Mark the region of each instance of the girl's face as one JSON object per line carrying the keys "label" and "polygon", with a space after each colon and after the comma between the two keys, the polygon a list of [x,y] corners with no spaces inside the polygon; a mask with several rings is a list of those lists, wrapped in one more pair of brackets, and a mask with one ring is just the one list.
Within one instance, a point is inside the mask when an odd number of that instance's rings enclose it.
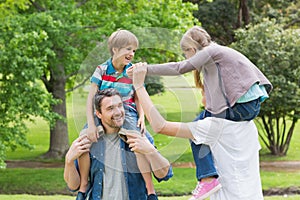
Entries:
{"label": "girl's face", "polygon": [[192,57],[192,56],[196,54],[196,52],[197,52],[195,48],[189,47],[191,48],[187,48],[183,50],[184,55],[186,59],[188,59]]}
{"label": "girl's face", "polygon": [[137,48],[133,45],[128,45],[128,46],[118,49],[117,48],[113,48],[113,50],[114,54],[112,59],[114,63],[117,63],[117,65],[122,66],[128,65],[133,60],[135,53],[135,52]]}

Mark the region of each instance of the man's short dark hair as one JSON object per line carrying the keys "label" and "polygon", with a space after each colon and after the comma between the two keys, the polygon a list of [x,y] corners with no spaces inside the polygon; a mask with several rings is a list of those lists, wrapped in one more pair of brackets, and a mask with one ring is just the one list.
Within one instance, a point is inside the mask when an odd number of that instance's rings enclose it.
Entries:
{"label": "man's short dark hair", "polygon": [[122,99],[122,97],[118,91],[116,89],[112,88],[106,88],[108,89],[98,90],[96,93],[94,97],[94,105],[96,110],[101,113],[101,108],[102,100],[106,97],[111,97],[117,95]]}

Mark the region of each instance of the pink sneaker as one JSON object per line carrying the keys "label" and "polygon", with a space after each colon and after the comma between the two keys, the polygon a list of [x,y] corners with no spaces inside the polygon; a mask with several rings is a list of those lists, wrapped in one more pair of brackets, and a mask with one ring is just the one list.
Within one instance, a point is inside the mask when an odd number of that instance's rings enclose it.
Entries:
{"label": "pink sneaker", "polygon": [[217,191],[222,187],[218,180],[216,178],[209,182],[201,182],[199,181],[196,187],[192,193],[194,195],[188,200],[202,200],[208,197],[212,194]]}

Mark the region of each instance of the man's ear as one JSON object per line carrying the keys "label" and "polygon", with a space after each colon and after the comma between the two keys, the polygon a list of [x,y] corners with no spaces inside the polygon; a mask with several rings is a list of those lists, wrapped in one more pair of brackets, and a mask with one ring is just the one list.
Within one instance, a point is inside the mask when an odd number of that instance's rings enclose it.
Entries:
{"label": "man's ear", "polygon": [[96,115],[100,120],[102,116],[102,115],[97,109],[96,111]]}

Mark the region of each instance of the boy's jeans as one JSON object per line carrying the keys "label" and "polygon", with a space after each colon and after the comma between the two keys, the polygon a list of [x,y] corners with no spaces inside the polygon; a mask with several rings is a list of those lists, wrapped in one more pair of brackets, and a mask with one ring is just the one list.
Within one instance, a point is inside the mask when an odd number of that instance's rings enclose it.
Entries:
{"label": "boy's jeans", "polygon": [[[231,108],[226,109],[224,112],[217,115],[214,115],[208,111],[204,110],[196,117],[194,121],[202,120],[206,117],[214,117],[223,118],[234,121],[249,121],[255,118],[259,114],[260,108],[260,103],[259,99],[257,99],[252,101],[244,103],[237,103]],[[213,160],[213,156],[209,146],[204,144],[199,144],[197,145],[190,141],[194,159],[196,167],[196,176],[199,181],[203,178],[213,176],[217,178],[218,176]]]}

